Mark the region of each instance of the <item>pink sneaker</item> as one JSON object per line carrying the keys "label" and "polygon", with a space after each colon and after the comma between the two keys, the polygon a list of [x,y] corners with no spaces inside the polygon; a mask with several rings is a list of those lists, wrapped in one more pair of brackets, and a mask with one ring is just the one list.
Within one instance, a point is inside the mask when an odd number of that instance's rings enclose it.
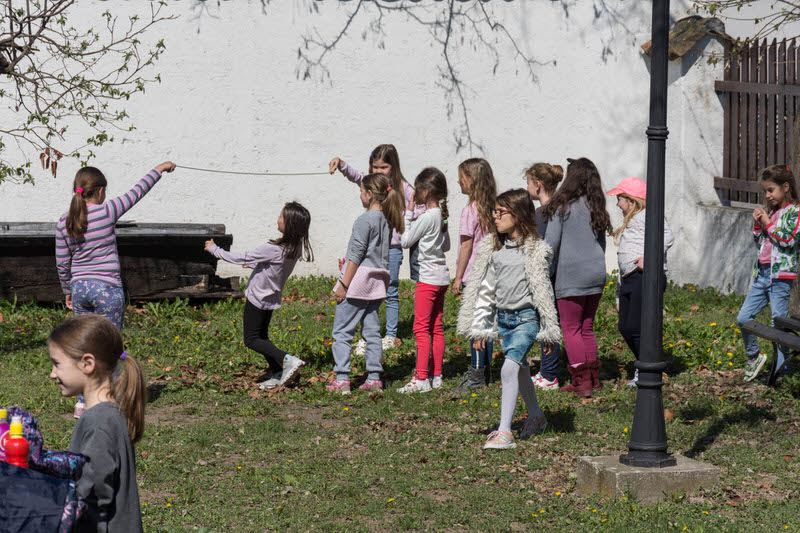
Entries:
{"label": "pink sneaker", "polygon": [[538,388],[544,390],[559,390],[559,383],[557,378],[551,381],[547,379],[540,374],[538,374],[532,378],[534,385]]}
{"label": "pink sneaker", "polygon": [[359,388],[360,390],[369,391],[383,391],[383,385],[381,380],[377,380],[367,379]]}
{"label": "pink sneaker", "polygon": [[348,395],[351,393],[349,380],[340,380],[336,379],[327,386],[327,390],[330,392],[337,393],[344,395]]}

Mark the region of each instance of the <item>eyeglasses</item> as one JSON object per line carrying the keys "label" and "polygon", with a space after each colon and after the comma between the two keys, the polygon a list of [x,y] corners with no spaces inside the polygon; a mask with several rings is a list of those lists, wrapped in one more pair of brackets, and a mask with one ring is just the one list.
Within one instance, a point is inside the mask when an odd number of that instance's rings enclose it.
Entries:
{"label": "eyeglasses", "polygon": [[510,211],[506,209],[493,209],[492,212],[492,216],[495,217],[499,218],[507,214],[510,214]]}

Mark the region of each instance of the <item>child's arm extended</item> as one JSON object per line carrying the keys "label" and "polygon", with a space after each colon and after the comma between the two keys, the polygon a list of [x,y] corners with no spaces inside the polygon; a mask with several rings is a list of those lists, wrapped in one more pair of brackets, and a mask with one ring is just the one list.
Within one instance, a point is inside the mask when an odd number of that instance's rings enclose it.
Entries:
{"label": "child's arm extended", "polygon": [[401,246],[404,248],[409,248],[416,244],[429,229],[429,217],[422,215],[417,220],[413,220],[414,214],[413,207],[410,202],[408,208],[405,212],[405,231],[401,236]]}
{"label": "child's arm extended", "polygon": [[357,184],[360,184],[364,176],[361,172],[351,167],[343,160],[337,157],[336,157],[329,163],[329,168],[331,175],[337,169],[350,181]]}
{"label": "child's arm extended", "polygon": [[275,263],[281,261],[283,255],[281,247],[270,243],[265,244],[251,251],[237,253],[224,250],[214,243],[213,239],[205,242],[205,250],[218,258],[230,263],[245,265],[252,265],[260,263]]}
{"label": "child's arm extended", "polygon": [[766,227],[766,232],[767,236],[774,245],[784,248],[794,247],[798,241],[798,230],[800,227],[800,219],[798,206],[792,205],[781,214],[776,223],[769,223]]}
{"label": "child's arm extended", "polygon": [[175,168],[175,164],[168,161],[157,166],[152,170],[133,187],[130,191],[119,197],[111,199],[108,203],[110,213],[114,223],[120,218],[141,199],[145,196],[160,179],[163,172],[172,172]]}

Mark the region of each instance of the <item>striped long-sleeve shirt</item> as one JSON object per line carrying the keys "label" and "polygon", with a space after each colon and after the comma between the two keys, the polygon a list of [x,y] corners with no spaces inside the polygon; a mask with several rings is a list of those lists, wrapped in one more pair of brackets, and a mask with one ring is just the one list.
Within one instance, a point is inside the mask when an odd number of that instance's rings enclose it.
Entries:
{"label": "striped long-sleeve shirt", "polygon": [[79,240],[69,236],[66,229],[67,212],[62,215],[56,227],[56,263],[60,281],[64,294],[71,294],[70,283],[76,280],[91,280],[103,282],[113,287],[122,287],[115,231],[115,225],[118,219],[146,195],[149,190],[161,179],[161,173],[154,168],[129,191],[123,195],[99,205],[87,205],[88,226],[86,233]]}

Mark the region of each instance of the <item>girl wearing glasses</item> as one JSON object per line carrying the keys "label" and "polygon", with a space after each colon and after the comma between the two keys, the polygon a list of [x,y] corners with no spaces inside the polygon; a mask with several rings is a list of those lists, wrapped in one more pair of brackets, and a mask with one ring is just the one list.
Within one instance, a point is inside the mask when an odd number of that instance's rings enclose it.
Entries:
{"label": "girl wearing glasses", "polygon": [[514,448],[516,444],[510,428],[519,394],[524,401],[529,412],[519,436],[524,439],[541,431],[547,424],[544,413],[539,406],[526,355],[536,341],[546,345],[549,353],[561,340],[553,292],[549,274],[552,252],[550,246],[536,234],[535,205],[525,189],[513,189],[498,196],[493,214],[494,232],[479,243],[472,271],[472,281],[465,288],[458,320],[458,333],[472,340],[474,350],[482,350],[488,341],[500,336],[505,360],[501,369],[502,391],[501,417],[498,429],[490,434],[484,449],[501,449]]}

